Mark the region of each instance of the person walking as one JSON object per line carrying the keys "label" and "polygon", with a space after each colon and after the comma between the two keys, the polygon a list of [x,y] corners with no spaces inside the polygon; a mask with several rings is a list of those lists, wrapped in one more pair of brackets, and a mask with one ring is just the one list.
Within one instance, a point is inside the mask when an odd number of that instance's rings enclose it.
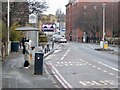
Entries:
{"label": "person walking", "polygon": [[24,58],[25,62],[24,63],[24,67],[26,68],[30,67],[29,58],[30,60],[30,47],[29,42],[25,42],[25,51]]}

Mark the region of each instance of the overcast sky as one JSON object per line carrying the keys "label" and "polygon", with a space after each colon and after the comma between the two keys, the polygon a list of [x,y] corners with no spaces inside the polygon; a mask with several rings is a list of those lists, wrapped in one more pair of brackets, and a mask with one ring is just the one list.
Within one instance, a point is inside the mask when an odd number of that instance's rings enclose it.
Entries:
{"label": "overcast sky", "polygon": [[54,14],[54,16],[57,9],[61,9],[62,11],[62,12],[66,13],[66,10],[65,5],[68,4],[68,0],[44,0],[48,3],[49,7],[48,10],[44,13],[47,14]]}

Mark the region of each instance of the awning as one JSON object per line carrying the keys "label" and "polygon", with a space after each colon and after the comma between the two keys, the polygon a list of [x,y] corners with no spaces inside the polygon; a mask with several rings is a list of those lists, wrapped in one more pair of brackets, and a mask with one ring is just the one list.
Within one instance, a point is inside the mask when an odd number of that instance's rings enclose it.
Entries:
{"label": "awning", "polygon": [[37,28],[35,28],[31,26],[23,26],[25,27],[21,27],[14,29],[17,31],[39,31],[39,29]]}

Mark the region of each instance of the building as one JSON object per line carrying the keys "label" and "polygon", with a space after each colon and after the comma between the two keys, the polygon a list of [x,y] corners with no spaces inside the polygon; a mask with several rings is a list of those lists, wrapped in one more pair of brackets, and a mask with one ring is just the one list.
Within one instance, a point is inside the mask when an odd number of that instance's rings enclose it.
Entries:
{"label": "building", "polygon": [[118,35],[118,6],[118,2],[113,2],[113,0],[100,0],[96,2],[96,0],[71,0],[66,6],[66,38],[69,40],[78,41],[82,41],[84,33],[91,39],[89,40],[95,40],[93,39],[101,40],[102,38],[103,22],[103,3],[105,3],[105,33],[106,33],[105,37],[119,36]]}
{"label": "building", "polygon": [[56,16],[51,14],[47,15],[41,15],[39,18],[39,25],[38,26],[40,31],[42,31],[42,25],[44,24],[55,23],[56,25],[57,20]]}

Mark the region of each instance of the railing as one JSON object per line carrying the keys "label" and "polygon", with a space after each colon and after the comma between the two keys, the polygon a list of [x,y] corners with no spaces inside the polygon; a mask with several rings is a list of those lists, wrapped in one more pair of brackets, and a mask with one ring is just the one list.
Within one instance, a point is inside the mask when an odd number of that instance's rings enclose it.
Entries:
{"label": "railing", "polygon": [[53,50],[54,48],[54,42],[49,42],[51,43],[40,43],[39,48],[41,49],[44,54],[45,54]]}

